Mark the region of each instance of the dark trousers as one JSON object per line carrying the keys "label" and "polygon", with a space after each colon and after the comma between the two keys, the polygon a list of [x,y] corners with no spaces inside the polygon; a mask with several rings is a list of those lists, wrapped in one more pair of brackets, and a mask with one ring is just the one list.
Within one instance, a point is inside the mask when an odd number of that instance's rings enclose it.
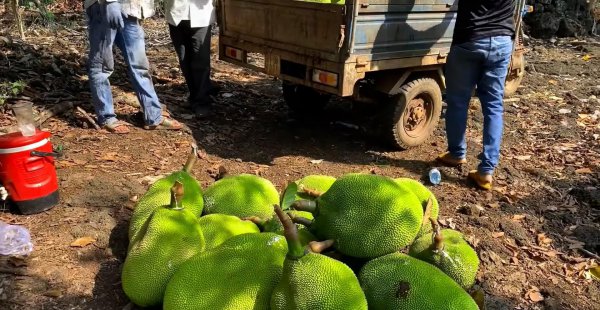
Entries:
{"label": "dark trousers", "polygon": [[211,26],[196,28],[190,28],[190,20],[183,20],[176,26],[169,25],[170,35],[179,60],[180,66],[186,82],[190,95],[188,99],[189,104],[193,108],[199,105],[209,105],[211,102],[209,95],[209,91],[211,87],[210,72]]}

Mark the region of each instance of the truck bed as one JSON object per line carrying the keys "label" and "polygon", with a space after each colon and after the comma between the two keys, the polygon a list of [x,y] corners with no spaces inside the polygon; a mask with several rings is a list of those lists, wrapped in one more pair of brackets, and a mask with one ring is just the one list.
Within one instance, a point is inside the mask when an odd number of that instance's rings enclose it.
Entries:
{"label": "truck bed", "polygon": [[315,3],[287,0],[221,0],[220,21],[223,35],[231,39],[251,43],[267,48],[275,48],[306,56],[317,57],[324,60],[343,62],[355,62],[358,55],[364,59],[378,60],[420,56],[444,53],[448,51],[451,41],[456,11],[455,0],[359,0],[342,5]]}

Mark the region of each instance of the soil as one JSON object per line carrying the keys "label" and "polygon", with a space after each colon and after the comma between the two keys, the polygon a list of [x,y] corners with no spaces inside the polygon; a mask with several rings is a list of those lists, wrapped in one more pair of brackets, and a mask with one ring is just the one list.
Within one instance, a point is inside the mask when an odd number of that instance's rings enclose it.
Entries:
{"label": "soil", "polygon": [[[158,94],[173,116],[188,126],[190,130],[182,132],[147,131],[135,126],[130,134],[122,136],[96,130],[72,109],[52,117],[41,126],[52,133],[52,143],[63,148],[65,155],[56,162],[60,186],[60,204],[45,213],[26,216],[18,214],[6,206],[0,220],[25,226],[31,233],[35,251],[27,258],[0,258],[0,309],[132,309],[121,288],[120,270],[126,254],[128,221],[135,203],[152,181],[181,167],[193,142],[203,150],[193,172],[204,188],[212,183],[220,165],[232,173],[253,173],[268,178],[281,190],[286,182],[310,174],[326,174],[338,177],[348,172],[362,172],[423,180],[437,155],[445,150],[444,123],[443,119],[429,141],[419,147],[404,151],[392,150],[365,133],[361,110],[338,99],[324,111],[302,118],[290,112],[282,100],[280,82],[270,77],[213,59],[213,79],[222,89],[216,97],[215,115],[198,121],[185,106],[186,91],[164,20],[152,19],[145,23],[147,49]],[[476,167],[481,143],[482,119],[479,104],[473,100],[467,136],[469,146],[468,165],[464,169],[441,168],[443,182],[438,186],[430,186],[441,205],[441,225],[462,231],[480,255],[481,264],[476,287],[484,292],[487,309],[600,309],[600,282],[591,277],[588,270],[597,264],[600,251],[600,211],[599,207],[600,171],[600,103],[596,97],[600,95],[600,50],[598,41],[566,39],[562,41],[527,41],[527,75],[517,95],[505,102],[505,130],[501,162],[496,174],[495,191],[487,192],[476,190],[465,178],[468,170]],[[0,82],[22,80],[28,84],[23,95],[30,97],[39,112],[68,101],[81,107],[93,116],[85,70],[87,44],[84,20],[79,16],[57,16],[58,26],[50,28],[29,26],[27,40],[0,41]],[[121,119],[138,124],[136,100],[130,88],[123,65],[120,59],[111,79],[116,109]],[[6,133],[15,120],[4,106],[5,113],[0,115],[0,126]],[[91,237],[95,241],[83,247],[72,247],[72,242],[82,237]],[[11,29],[4,23],[0,29]]]}

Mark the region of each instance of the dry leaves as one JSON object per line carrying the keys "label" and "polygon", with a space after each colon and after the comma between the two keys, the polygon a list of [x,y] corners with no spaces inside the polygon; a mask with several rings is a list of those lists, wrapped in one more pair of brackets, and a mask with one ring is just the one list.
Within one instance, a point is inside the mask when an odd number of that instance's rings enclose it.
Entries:
{"label": "dry leaves", "polygon": [[546,236],[544,233],[541,233],[537,235],[537,242],[539,246],[549,246],[552,242],[553,240],[547,237]]}
{"label": "dry leaves", "polygon": [[581,168],[576,170],[575,169],[575,173],[580,174],[591,174],[594,172],[589,168]]}
{"label": "dry leaves", "polygon": [[94,238],[90,237],[82,237],[77,239],[70,244],[71,247],[84,247],[89,245],[95,242],[96,241]]}
{"label": "dry leaves", "polygon": [[494,232],[493,234],[492,232],[492,237],[495,238],[499,238],[504,236],[506,234],[503,232]]}
{"label": "dry leaves", "polygon": [[530,291],[528,294],[529,299],[535,303],[543,301],[544,299],[543,295],[538,291]]}
{"label": "dry leaves", "polygon": [[517,222],[521,221],[521,220],[525,219],[526,216],[522,214],[517,214],[512,217],[512,221]]}

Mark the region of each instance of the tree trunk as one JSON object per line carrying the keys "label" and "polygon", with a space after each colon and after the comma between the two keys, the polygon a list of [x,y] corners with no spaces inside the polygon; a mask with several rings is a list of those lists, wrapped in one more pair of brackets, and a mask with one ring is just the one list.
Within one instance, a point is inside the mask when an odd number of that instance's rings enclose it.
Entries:
{"label": "tree trunk", "polygon": [[21,13],[19,5],[19,0],[10,0],[12,5],[13,13],[14,14],[17,25],[21,39],[25,39],[25,35],[23,22]]}

